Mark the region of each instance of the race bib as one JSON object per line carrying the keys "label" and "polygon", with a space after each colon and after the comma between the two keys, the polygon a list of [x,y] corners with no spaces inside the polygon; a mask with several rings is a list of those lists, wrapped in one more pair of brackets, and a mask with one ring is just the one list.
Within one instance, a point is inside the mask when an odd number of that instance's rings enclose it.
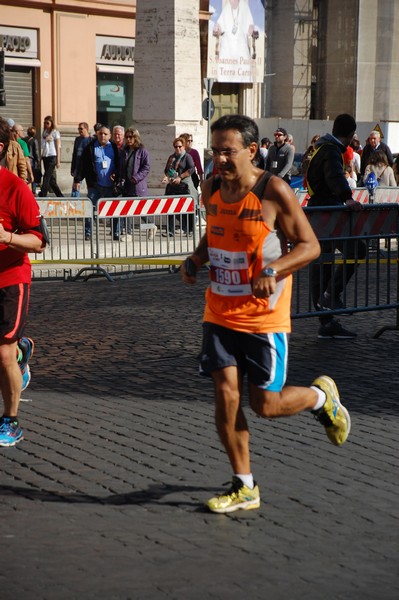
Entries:
{"label": "race bib", "polygon": [[214,248],[208,248],[208,252],[210,263],[210,269],[211,289],[213,293],[224,296],[239,296],[252,295],[252,287],[249,279],[248,266],[248,259],[246,251],[236,252],[231,252]]}

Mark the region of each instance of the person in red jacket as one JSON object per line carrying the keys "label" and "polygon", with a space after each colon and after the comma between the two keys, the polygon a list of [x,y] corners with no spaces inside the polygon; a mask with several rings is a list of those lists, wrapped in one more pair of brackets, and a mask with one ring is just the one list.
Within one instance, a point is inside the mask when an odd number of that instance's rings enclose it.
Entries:
{"label": "person in red jacket", "polygon": [[[31,266],[28,256],[28,252],[39,253],[43,251],[45,243],[39,207],[29,187],[20,179],[4,167],[0,167],[0,322],[0,387],[3,399],[4,411],[0,421],[0,447],[13,446],[23,439],[23,432],[18,423],[18,410],[21,392],[29,384],[30,376],[28,361],[33,351],[33,341],[23,336],[27,316],[31,279]],[[0,160],[5,156],[10,139],[8,123],[0,117]]]}

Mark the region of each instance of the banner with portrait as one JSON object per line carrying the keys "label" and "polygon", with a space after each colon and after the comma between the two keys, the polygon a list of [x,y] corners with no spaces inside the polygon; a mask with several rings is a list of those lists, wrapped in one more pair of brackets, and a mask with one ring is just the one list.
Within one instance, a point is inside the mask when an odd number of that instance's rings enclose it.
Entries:
{"label": "banner with portrait", "polygon": [[209,22],[208,41],[208,60],[207,77],[219,82],[254,83],[264,82],[265,24],[265,13],[264,0],[210,0],[210,6],[211,18]]}

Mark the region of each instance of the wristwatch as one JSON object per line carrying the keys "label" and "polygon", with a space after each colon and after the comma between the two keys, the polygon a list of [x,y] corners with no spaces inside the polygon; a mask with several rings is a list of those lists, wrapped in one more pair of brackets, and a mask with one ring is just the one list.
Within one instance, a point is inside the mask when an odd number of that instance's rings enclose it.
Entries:
{"label": "wristwatch", "polygon": [[274,269],[270,267],[266,267],[262,270],[262,274],[267,277],[277,277],[277,271]]}

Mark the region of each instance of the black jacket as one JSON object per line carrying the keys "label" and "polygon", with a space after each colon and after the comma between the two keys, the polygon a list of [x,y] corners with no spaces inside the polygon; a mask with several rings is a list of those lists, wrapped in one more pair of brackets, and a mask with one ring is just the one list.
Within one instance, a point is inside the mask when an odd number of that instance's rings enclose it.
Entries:
{"label": "black jacket", "polygon": [[[97,139],[93,139],[85,148],[78,166],[79,172],[75,178],[75,180],[82,181],[84,178],[88,187],[94,187],[97,182],[97,173],[95,168],[94,151],[94,145]],[[118,148],[112,140],[111,144],[114,151],[114,184],[118,183],[120,170],[120,160]]]}
{"label": "black jacket", "polygon": [[318,140],[315,147],[315,152],[312,156],[307,173],[308,190],[311,197],[307,206],[317,206],[342,205],[347,200],[352,198],[352,192],[344,174],[343,161],[343,154],[347,148],[332,135],[328,134]]}

